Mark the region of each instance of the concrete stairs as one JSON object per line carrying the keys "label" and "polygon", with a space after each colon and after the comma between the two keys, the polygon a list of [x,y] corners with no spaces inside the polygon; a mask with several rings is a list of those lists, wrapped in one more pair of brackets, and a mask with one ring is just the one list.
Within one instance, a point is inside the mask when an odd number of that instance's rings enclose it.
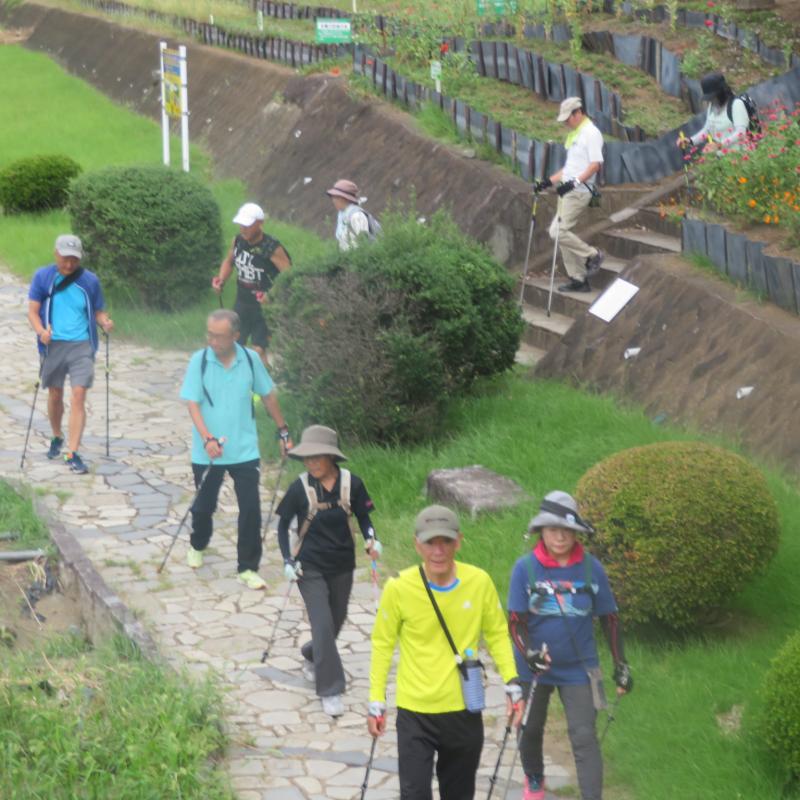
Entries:
{"label": "concrete stairs", "polygon": [[641,255],[666,253],[679,254],[681,250],[680,222],[664,216],[658,207],[646,206],[635,210],[632,214],[622,214],[625,220],[615,225],[611,220],[606,227],[585,239],[605,251],[606,257],[600,271],[589,279],[593,291],[586,293],[560,293],[557,287],[567,281],[559,255],[550,315],[546,314],[550,275],[540,269],[526,278],[524,287],[522,313],[526,326],[517,359],[518,363],[532,367],[567,332],[578,317],[586,313],[590,305],[615,278],[634,260]]}

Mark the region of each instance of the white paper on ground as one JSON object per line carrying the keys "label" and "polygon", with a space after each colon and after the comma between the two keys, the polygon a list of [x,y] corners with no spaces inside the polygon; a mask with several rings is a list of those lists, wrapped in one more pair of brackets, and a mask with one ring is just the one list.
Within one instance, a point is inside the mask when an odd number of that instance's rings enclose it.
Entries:
{"label": "white paper on ground", "polygon": [[737,389],[736,395],[736,399],[741,399],[746,397],[750,395],[753,391],[755,387],[749,386],[744,386]]}
{"label": "white paper on ground", "polygon": [[636,357],[641,352],[641,348],[637,347],[632,347],[625,350],[623,355],[625,360]]}
{"label": "white paper on ground", "polygon": [[606,322],[610,322],[634,296],[640,290],[636,285],[618,277],[594,302],[589,308],[589,312]]}

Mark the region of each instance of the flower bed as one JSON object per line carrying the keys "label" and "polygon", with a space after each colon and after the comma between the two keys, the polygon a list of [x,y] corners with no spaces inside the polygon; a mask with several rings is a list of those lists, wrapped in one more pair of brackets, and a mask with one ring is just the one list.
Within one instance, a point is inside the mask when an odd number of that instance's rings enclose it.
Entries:
{"label": "flower bed", "polygon": [[761,110],[761,133],[749,136],[742,150],[727,150],[723,147],[718,153],[697,154],[694,149],[687,155],[687,159],[696,158],[692,166],[696,190],[705,206],[738,222],[777,227],[786,234],[786,241],[789,246],[800,246],[800,102],[792,108],[775,103]]}

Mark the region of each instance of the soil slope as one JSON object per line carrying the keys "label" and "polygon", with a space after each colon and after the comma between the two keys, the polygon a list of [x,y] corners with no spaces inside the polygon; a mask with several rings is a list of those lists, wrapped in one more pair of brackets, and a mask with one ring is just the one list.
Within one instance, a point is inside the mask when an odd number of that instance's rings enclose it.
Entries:
{"label": "soil slope", "polygon": [[[623,276],[641,289],[624,310],[609,325],[588,313],[580,319],[539,364],[535,373],[541,377],[558,377],[626,398],[642,405],[651,417],[686,423],[710,431],[719,431],[769,462],[780,462],[795,470],[800,469],[800,429],[796,423],[800,409],[800,325],[797,318],[769,304],[742,299],[728,283],[699,274],[674,256],[648,256],[635,263]],[[625,349],[642,348],[638,356],[625,360]],[[737,400],[737,391],[750,386],[753,391]]]}

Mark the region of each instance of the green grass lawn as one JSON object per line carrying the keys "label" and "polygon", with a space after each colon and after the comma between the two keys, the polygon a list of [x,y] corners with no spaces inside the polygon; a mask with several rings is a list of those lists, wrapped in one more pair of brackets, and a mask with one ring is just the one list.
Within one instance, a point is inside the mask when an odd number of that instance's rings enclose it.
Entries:
{"label": "green grass lawn", "polygon": [[[627,653],[636,680],[635,692],[622,700],[604,746],[611,798],[725,800],[737,798],[780,799],[781,779],[764,755],[758,736],[752,730],[752,715],[758,708],[758,686],[769,660],[800,619],[800,590],[795,576],[800,572],[800,497],[787,478],[771,470],[766,475],[779,507],[783,533],[780,551],[767,572],[739,597],[720,601],[730,609],[730,623],[683,640],[640,634],[627,637]],[[412,544],[414,515],[428,503],[424,494],[426,475],[433,469],[481,464],[519,482],[535,499],[503,514],[481,516],[476,520],[460,515],[465,536],[462,559],[483,566],[493,575],[504,601],[512,564],[533,544],[523,538],[529,521],[542,494],[557,487],[571,492],[584,472],[601,458],[625,448],[660,441],[701,438],[688,431],[655,425],[640,412],[622,409],[613,399],[587,394],[557,383],[526,381],[513,375],[485,384],[476,395],[454,405],[443,438],[435,444],[411,448],[350,447],[342,443],[350,468],[364,478],[377,507],[374,518],[378,535],[385,543],[383,575],[416,562]],[[746,706],[743,732],[723,735],[715,717],[737,705]]]}
{"label": "green grass lawn", "polygon": [[38,651],[3,654],[0,670],[0,797],[26,800],[41,798],[183,798],[187,800],[235,800],[226,778],[215,762],[227,742],[220,726],[221,698],[210,681],[200,682],[142,659],[125,640],[113,641],[94,651],[77,637],[67,636],[53,640]]}
{"label": "green grass lawn", "polygon": [[48,531],[43,523],[35,513],[30,498],[18,492],[15,488],[5,481],[0,480],[0,532],[18,533],[18,539],[2,543],[2,547],[6,549],[26,549],[47,548],[50,542]]}
{"label": "green grass lawn", "polygon": [[[21,157],[58,152],[72,157],[87,171],[110,165],[159,163],[161,159],[160,125],[116,104],[96,90],[68,74],[44,55],[27,51],[19,46],[4,46],[0,48],[0,119],[0,167]],[[107,298],[118,336],[153,345],[192,349],[203,343],[204,318],[219,302],[210,288],[206,299],[196,306],[175,313],[162,313],[130,307],[112,297]],[[0,216],[0,260],[25,280],[39,267],[52,261],[53,243],[57,235],[71,229],[67,211],[57,210],[42,214]],[[248,198],[244,184],[239,180],[211,181],[211,161],[201,147],[191,146],[192,172],[207,180],[222,210],[224,246],[225,250],[238,229],[231,221],[239,205],[247,199],[256,199],[268,205],[268,198]],[[326,248],[335,246],[300,228],[268,219],[265,228],[283,242],[297,264],[318,257]],[[233,304],[236,282],[230,281],[223,298],[227,308]],[[173,164],[180,159],[180,142],[172,137]]]}

